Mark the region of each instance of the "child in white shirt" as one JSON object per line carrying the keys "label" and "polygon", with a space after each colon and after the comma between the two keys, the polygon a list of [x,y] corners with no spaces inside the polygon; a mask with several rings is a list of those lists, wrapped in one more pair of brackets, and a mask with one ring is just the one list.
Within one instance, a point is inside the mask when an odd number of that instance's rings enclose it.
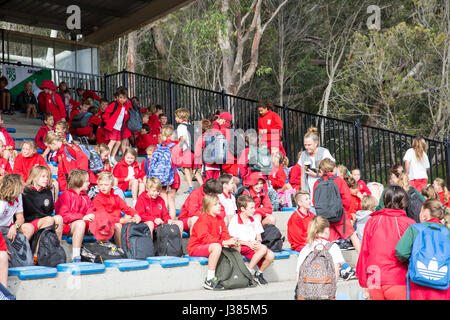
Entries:
{"label": "child in white shirt", "polygon": [[231,219],[236,214],[237,208],[236,204],[236,200],[232,192],[235,188],[235,183],[232,174],[222,174],[218,180],[222,183],[223,189],[223,193],[218,195],[219,200],[225,210],[226,215],[224,219],[226,225],[228,226]]}

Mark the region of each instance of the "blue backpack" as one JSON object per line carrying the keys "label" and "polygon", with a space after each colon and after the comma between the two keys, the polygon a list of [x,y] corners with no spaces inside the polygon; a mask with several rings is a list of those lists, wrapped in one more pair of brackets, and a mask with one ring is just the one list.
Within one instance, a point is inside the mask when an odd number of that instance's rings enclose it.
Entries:
{"label": "blue backpack", "polygon": [[411,225],[419,232],[414,241],[412,248],[407,277],[408,301],[409,299],[409,280],[419,285],[444,290],[448,289],[450,281],[450,241],[448,237],[449,231],[445,226],[440,227],[432,225],[426,226],[421,223]]}
{"label": "blue backpack", "polygon": [[145,164],[146,168],[145,167],[147,177],[154,177],[158,178],[161,182],[162,186],[169,186],[173,184],[175,176],[175,169],[172,163],[172,158],[171,147],[175,145],[174,143],[168,144],[163,144],[158,144],[155,150],[152,155],[151,160],[149,165]]}

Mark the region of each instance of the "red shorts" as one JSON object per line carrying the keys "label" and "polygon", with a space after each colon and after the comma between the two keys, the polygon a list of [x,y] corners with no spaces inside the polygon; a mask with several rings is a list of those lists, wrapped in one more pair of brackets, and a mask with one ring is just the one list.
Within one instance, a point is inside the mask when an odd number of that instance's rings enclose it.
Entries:
{"label": "red shorts", "polygon": [[[336,223],[330,223],[330,227],[329,228],[330,230],[329,241],[334,241],[342,238],[343,239],[348,239],[355,231],[351,223],[351,220],[346,216],[345,212],[340,222]],[[345,217],[345,234],[343,229],[344,223],[343,225],[344,215]]]}
{"label": "red shorts", "polygon": [[[241,245],[241,249],[240,251],[241,255],[242,255],[250,260],[253,258],[255,251],[249,247],[244,245]],[[264,262],[265,258],[262,258],[257,264],[258,267],[261,267],[262,263]]]}
{"label": "red shorts", "polygon": [[104,129],[104,134],[105,140],[109,141],[111,140],[116,141],[120,141],[121,139],[121,132],[117,130],[113,129],[111,131]]}
{"label": "red shorts", "polygon": [[219,179],[220,175],[220,170],[206,170],[205,173],[205,180],[212,179]]}
{"label": "red shorts", "polygon": [[29,222],[32,226],[33,224],[34,229],[34,233],[36,233],[38,229],[38,223],[41,218],[37,219],[36,219],[30,222]]}
{"label": "red shorts", "polygon": [[381,289],[369,289],[369,293],[372,300],[406,300],[407,298],[407,289],[406,285],[381,285]]}
{"label": "red shorts", "polygon": [[177,191],[180,187],[181,181],[180,177],[178,173],[178,170],[175,170],[175,174],[174,181],[172,185],[170,185],[170,189],[176,190]]}
{"label": "red shorts", "polygon": [[[71,224],[64,224],[63,227],[63,235],[69,235],[71,230]],[[87,221],[83,221],[85,222],[85,234],[87,235],[89,231],[89,223],[91,222]]]}
{"label": "red shorts", "polygon": [[410,186],[414,187],[418,192],[419,192],[423,189],[427,187],[428,181],[427,179],[413,179],[415,180],[410,180]]}
{"label": "red shorts", "polygon": [[209,246],[212,244],[201,244],[203,245],[199,245],[195,248],[190,256],[205,257],[209,257]]}

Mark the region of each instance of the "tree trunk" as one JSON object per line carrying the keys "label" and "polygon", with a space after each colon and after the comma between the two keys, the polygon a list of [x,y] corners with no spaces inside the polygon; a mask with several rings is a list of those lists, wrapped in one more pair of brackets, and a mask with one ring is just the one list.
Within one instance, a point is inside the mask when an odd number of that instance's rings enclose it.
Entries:
{"label": "tree trunk", "polygon": [[157,78],[168,79],[170,76],[168,60],[168,49],[163,36],[161,28],[156,24],[151,30],[152,37],[154,42],[158,57]]}

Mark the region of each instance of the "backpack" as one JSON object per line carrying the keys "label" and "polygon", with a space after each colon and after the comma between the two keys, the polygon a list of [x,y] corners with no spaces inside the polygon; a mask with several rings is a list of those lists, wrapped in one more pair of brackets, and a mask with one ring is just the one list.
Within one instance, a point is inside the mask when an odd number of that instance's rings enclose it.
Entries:
{"label": "backpack", "polygon": [[419,231],[413,243],[409,264],[407,276],[408,301],[409,299],[409,280],[419,285],[442,290],[448,289],[450,281],[450,241],[448,237],[450,232],[444,225],[443,227],[431,225],[427,226],[421,223],[418,223],[411,226]]}
{"label": "backpack", "polygon": [[272,211],[278,211],[280,208],[280,198],[278,192],[271,186],[270,179],[268,182],[268,196],[271,202],[272,207]]}
{"label": "backpack", "polygon": [[88,123],[91,118],[93,115],[93,114],[89,112],[81,113],[82,112],[78,113],[72,118],[70,125],[71,123],[71,127],[76,129],[79,128],[83,128],[88,126]]}
{"label": "backpack", "polygon": [[126,125],[131,132],[136,133],[134,132],[139,132],[142,128],[142,115],[138,107],[136,107],[132,102],[132,106],[133,107],[129,108],[129,118],[126,123]]}
{"label": "backpack", "polygon": [[202,153],[203,162],[206,164],[225,164],[227,160],[228,152],[229,147],[228,142],[223,134],[210,132],[209,134],[204,135],[205,146]]}
{"label": "backpack", "polygon": [[193,125],[189,123],[182,123],[179,125],[185,125],[189,134],[190,142],[190,150],[193,154],[195,151],[195,143],[196,131]]}
{"label": "backpack", "polygon": [[58,238],[55,231],[55,225],[52,225],[39,230],[38,230],[31,240],[32,252],[36,252],[37,247],[37,265],[51,267],[55,267],[59,264],[66,263],[66,254],[64,250],[61,246]]}
{"label": "backpack", "polygon": [[[103,112],[100,117],[101,118],[101,122],[100,127],[104,128],[106,124],[105,120],[104,120],[103,116],[105,112]],[[114,114],[116,111],[119,105],[116,100],[115,102],[114,100],[114,105],[113,110],[111,114]]]}
{"label": "backpack", "polygon": [[171,147],[176,144],[172,143],[168,145],[164,143],[165,144],[158,144],[151,158],[150,164],[147,168],[146,173],[147,177],[154,177],[158,178],[161,182],[162,186],[169,186],[173,184],[175,177],[175,169],[172,163],[172,156]]}
{"label": "backpack", "polygon": [[332,242],[328,242],[321,251],[316,248],[323,245],[318,244],[310,254],[306,258],[300,267],[296,290],[297,300],[334,300],[335,298],[337,287],[337,281],[335,273],[335,268],[333,260],[329,250],[333,244]]}
{"label": "backpack", "polygon": [[156,235],[155,246],[156,256],[174,256],[179,257],[183,256],[182,241],[180,231],[177,225],[161,224],[155,230]]}
{"label": "backpack", "polygon": [[83,243],[81,249],[81,261],[87,262],[98,263],[104,263],[105,260],[120,259],[126,259],[125,251],[118,247],[110,241],[97,241],[95,242],[87,243]]}
{"label": "backpack", "polygon": [[248,161],[248,165],[251,171],[255,172],[255,171],[269,174],[272,170],[272,158],[270,152],[268,148],[261,148],[250,146],[249,148]]}
{"label": "backpack", "polygon": [[16,297],[6,288],[0,283],[0,301],[3,300],[16,300]]}
{"label": "backpack", "polygon": [[135,259],[144,260],[148,257],[155,256],[154,247],[152,239],[150,234],[150,230],[146,224],[142,223],[137,224],[135,223],[128,223],[122,226],[121,237],[121,244],[127,258],[131,259]]}
{"label": "backpack", "polygon": [[262,240],[262,244],[266,245],[271,251],[276,252],[281,252],[285,238],[281,233],[279,229],[274,225],[270,224],[263,227],[265,231],[261,234]]}
{"label": "backpack", "polygon": [[34,265],[33,253],[32,253],[28,239],[21,233],[17,231],[16,237],[12,243],[7,237],[8,231],[9,233],[9,228],[0,228],[5,242],[6,242],[7,248],[10,253],[8,267],[15,267],[30,266]]}
{"label": "backpack", "polygon": [[296,190],[294,189],[291,189],[287,190],[283,191],[285,192],[280,192],[278,193],[280,201],[280,206],[283,208],[289,208],[296,207],[296,203],[294,197]]}
{"label": "backpack", "polygon": [[[78,145],[77,145],[84,154],[88,157],[89,161],[89,169],[93,172],[91,173],[97,174],[101,172],[104,168],[104,165],[100,155],[96,152],[94,148],[88,145],[80,144]],[[67,147],[66,145],[65,150],[66,155],[74,161],[76,161],[76,159],[72,157],[68,151],[67,152]]]}
{"label": "backpack", "polygon": [[420,222],[420,218],[419,217],[422,206],[422,205],[424,201],[423,197],[417,192],[417,190],[411,187],[408,191],[408,205],[406,209],[405,210],[407,214],[408,217],[414,220],[418,223]]}
{"label": "backpack", "polygon": [[337,184],[334,182],[335,176],[327,177],[326,181],[323,176],[317,181],[319,181],[314,191],[314,207],[316,211],[316,214],[325,218],[331,223],[335,223],[339,222],[344,214],[344,210],[342,201],[340,193]]}
{"label": "backpack", "polygon": [[216,268],[216,276],[218,279],[220,284],[226,289],[232,289],[241,288],[252,287],[256,286],[256,282],[245,264],[240,253],[236,250],[228,247],[224,247],[219,258]]}

